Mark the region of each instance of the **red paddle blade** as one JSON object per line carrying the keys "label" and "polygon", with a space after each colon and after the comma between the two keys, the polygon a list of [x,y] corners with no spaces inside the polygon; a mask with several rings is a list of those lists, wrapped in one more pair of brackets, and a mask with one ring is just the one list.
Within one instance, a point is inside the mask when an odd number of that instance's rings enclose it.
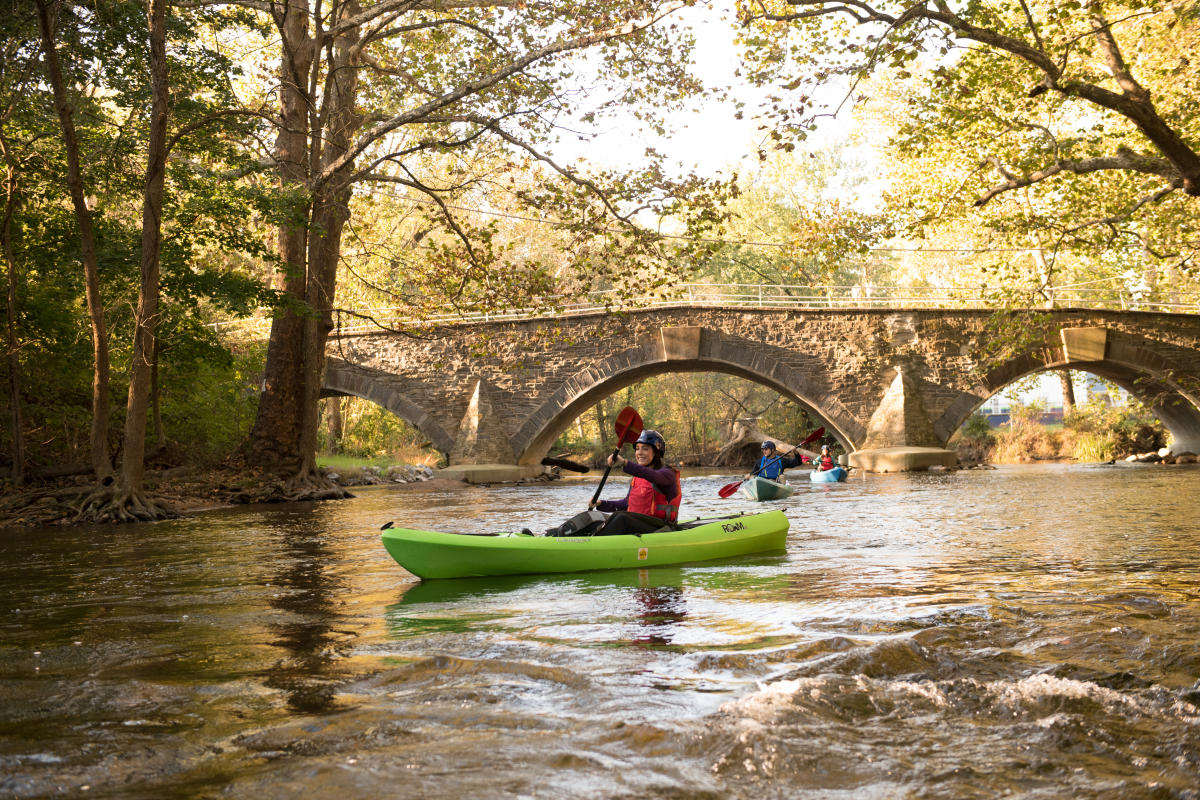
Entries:
{"label": "red paddle blade", "polygon": [[798,446],[801,447],[810,443],[823,436],[825,432],[825,427],[819,427],[819,428],[803,440]]}
{"label": "red paddle blade", "polygon": [[628,443],[634,442],[643,430],[643,422],[639,414],[634,408],[627,406],[618,413],[615,423],[615,428],[618,439],[618,447]]}
{"label": "red paddle blade", "polygon": [[727,498],[737,491],[743,481],[739,481],[722,486],[718,493],[721,498]]}

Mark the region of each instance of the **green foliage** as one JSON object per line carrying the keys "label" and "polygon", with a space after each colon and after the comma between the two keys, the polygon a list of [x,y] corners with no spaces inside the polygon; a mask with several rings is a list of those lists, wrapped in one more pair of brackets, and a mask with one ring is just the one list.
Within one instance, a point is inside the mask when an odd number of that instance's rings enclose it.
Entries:
{"label": "green foliage", "polygon": [[724,244],[718,245],[698,267],[697,278],[714,283],[772,284],[798,287],[834,285],[868,287],[889,281],[889,259],[871,252],[871,248],[891,233],[884,216],[861,209],[871,201],[858,195],[868,188],[869,175],[865,165],[853,159],[845,146],[835,145],[825,150],[805,154],[779,153],[764,162],[755,174],[741,177],[737,194],[727,205],[731,215],[724,225]]}
{"label": "green foliage", "polygon": [[1144,405],[1132,399],[1128,405],[1114,406],[1105,395],[1100,395],[1078,406],[1066,417],[1062,426],[1041,425],[1038,420],[1042,410],[1040,403],[1014,403],[1010,409],[1012,424],[1003,430],[989,430],[985,416],[977,414],[968,419],[950,441],[965,463],[992,461],[1003,463],[1019,463],[1034,460],[1075,460],[1085,462],[1101,462],[1128,455],[1154,451],[1165,445],[1167,434],[1165,428]]}
{"label": "green foliage", "polygon": [[344,474],[348,471],[359,470],[372,467],[385,468],[398,462],[392,456],[364,457],[336,454],[323,454],[318,456],[317,462],[320,467],[340,472]]}
{"label": "green foliage", "polygon": [[[246,436],[256,407],[258,381],[265,352],[262,342],[230,350],[216,341],[209,329],[201,328],[190,336],[177,336],[175,346],[160,352],[159,378],[163,441],[155,440],[151,426],[147,445],[160,463],[212,464],[230,454]],[[35,468],[87,463],[90,420],[90,346],[86,339],[74,339],[70,348],[61,347],[57,341],[30,341],[22,351],[22,409],[27,440],[38,444],[28,455]],[[128,388],[120,371],[112,383],[110,400],[115,408],[122,408]],[[122,420],[118,414],[108,434],[114,447],[119,443]],[[11,430],[6,426],[0,429],[0,449],[11,452]],[[8,394],[0,396],[0,413],[10,414]]]}
{"label": "green foliage", "polygon": [[[1010,400],[1009,423],[1009,429],[1014,432],[1018,432],[1024,429],[1036,427],[1043,428],[1041,420],[1046,408],[1045,400],[1037,399],[1021,402],[1016,391],[1012,391],[1008,396]],[[1019,382],[1013,386],[1019,385]]]}
{"label": "green foliage", "polygon": [[380,463],[434,463],[440,457],[416,429],[389,411],[369,401],[354,397],[330,398],[326,403],[340,401],[342,412],[342,436],[334,441],[328,426],[322,426],[318,433],[318,444],[320,452],[356,459],[374,460]]}
{"label": "green foliage", "polygon": [[1147,407],[1133,397],[1128,403],[1120,406],[1112,405],[1105,396],[1100,396],[1080,405],[1064,419],[1064,426],[1081,438],[1102,441],[1104,445],[1094,444],[1087,445],[1093,449],[1098,448],[1110,453],[1109,457],[1151,452],[1166,446],[1168,435],[1166,429]]}
{"label": "green foliage", "polygon": [[993,435],[992,429],[986,415],[980,413],[976,413],[971,415],[961,427],[959,432],[963,437],[977,440],[986,439],[991,439]]}
{"label": "green foliage", "polygon": [[[631,117],[659,130],[663,111],[701,91],[688,56],[692,41],[674,26],[675,5],[637,0],[570,2],[556,0],[535,4],[451,4],[447,7],[367,5],[359,12],[362,60],[338,64],[338,54],[316,42],[287,42],[285,51],[313,43],[318,59],[311,69],[319,81],[357,69],[353,113],[372,122],[353,132],[357,168],[344,240],[354,248],[355,258],[341,260],[338,281],[339,305],[388,309],[387,319],[504,312],[517,308],[558,310],[592,291],[612,291],[623,299],[646,299],[689,272],[700,246],[687,240],[708,232],[721,221],[720,201],[732,190],[728,184],[667,170],[667,154],[649,153],[626,168],[606,170],[551,154],[562,135],[585,140]],[[333,141],[337,96],[327,92],[307,99],[317,105],[311,117],[327,129],[308,132],[311,142]],[[267,25],[243,37],[251,59],[278,55],[280,32]],[[321,186],[342,179],[327,170],[309,182]],[[264,103],[279,100],[265,82],[260,95]],[[662,237],[660,228],[687,238]]]}
{"label": "green foliage", "polygon": [[1110,461],[1116,457],[1116,443],[1112,437],[1093,432],[1084,432],[1075,436],[1072,453],[1072,457],[1077,461],[1091,463],[1096,463]]}
{"label": "green foliage", "polygon": [[[260,123],[255,116],[228,113],[237,103],[232,83],[240,71],[220,50],[212,26],[234,20],[239,14],[179,8],[170,13],[171,139],[163,212],[162,289],[157,335],[159,401],[166,442],[147,441],[165,459],[217,460],[244,438],[255,397],[247,356],[219,343],[206,323],[249,313],[276,300],[262,279],[271,263],[268,223],[282,212],[273,189],[257,179],[258,155],[247,146]],[[10,233],[15,277],[21,401],[28,456],[36,466],[86,462],[91,399],[91,335],[85,301],[79,225],[66,194],[65,145],[46,80],[42,76],[40,32],[32,15],[5,18],[12,51],[33,60],[0,59],[0,87],[12,109],[0,124],[15,189]],[[147,29],[145,4],[107,1],[89,5],[53,4],[56,49],[66,77],[79,138],[81,166],[93,224],[112,370],[110,444],[119,444],[139,278],[141,226],[149,106]],[[12,432],[5,426],[0,444],[11,443]],[[0,401],[6,411],[12,399],[6,394]]]}
{"label": "green foliage", "polygon": [[265,356],[265,343],[253,343],[230,351],[211,341],[192,340],[163,356],[160,367],[161,405],[165,442],[151,441],[151,448],[163,447],[168,462],[209,465],[219,462],[236,450],[247,435],[257,407],[257,382]]}
{"label": "green foliage", "polygon": [[[631,386],[604,401],[602,405],[605,412],[605,439],[611,448],[615,416],[623,406],[632,405],[642,417],[645,427],[657,430],[668,442],[667,460],[675,462],[681,459],[686,463],[711,458],[725,442],[736,419],[755,418],[759,426],[781,440],[799,443],[821,423],[798,404],[784,398],[768,387],[734,376],[712,372],[666,374],[652,377]],[[552,452],[590,453],[597,462],[607,456],[597,426],[595,409],[590,409],[554,443]]]}
{"label": "green foliage", "polygon": [[[827,114],[851,112],[876,137],[888,186],[888,210],[898,230],[930,251],[911,259],[911,279],[934,280],[938,285],[976,287],[1000,306],[1053,305],[1076,284],[1094,298],[1123,296],[1127,303],[1168,302],[1181,291],[1196,290],[1200,227],[1195,195],[1200,173],[1200,110],[1193,100],[1200,88],[1200,66],[1192,56],[1200,39],[1195,5],[1114,2],[1087,6],[1053,3],[930,5],[869,2],[849,6],[828,0],[792,0],[781,4],[740,2],[750,79],[773,90],[767,113],[779,148],[804,139]],[[954,258],[939,258],[936,251],[963,247]]]}

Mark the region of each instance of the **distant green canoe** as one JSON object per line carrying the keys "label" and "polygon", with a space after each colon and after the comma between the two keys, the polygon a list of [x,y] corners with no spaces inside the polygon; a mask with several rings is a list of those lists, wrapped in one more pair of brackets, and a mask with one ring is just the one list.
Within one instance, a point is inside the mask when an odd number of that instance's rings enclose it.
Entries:
{"label": "distant green canoe", "polygon": [[746,498],[756,501],[766,501],[786,498],[794,492],[794,487],[786,483],[772,480],[759,476],[755,476],[745,481],[740,490]]}
{"label": "distant green canoe", "polygon": [[392,558],[406,570],[424,579],[577,572],[606,569],[641,568],[712,560],[763,552],[785,550],[789,522],[783,511],[682,522],[679,530],[633,535],[547,537],[522,533],[476,534],[457,534],[405,528],[386,528],[382,534],[382,543]]}

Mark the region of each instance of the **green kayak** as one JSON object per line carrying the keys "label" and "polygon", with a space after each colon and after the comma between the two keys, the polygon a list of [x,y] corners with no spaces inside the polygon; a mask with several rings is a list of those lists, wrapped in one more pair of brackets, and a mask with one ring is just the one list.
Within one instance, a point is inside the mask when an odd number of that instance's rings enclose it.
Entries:
{"label": "green kayak", "polygon": [[641,568],[711,560],[784,549],[789,522],[782,510],[757,514],[705,519],[680,523],[680,529],[636,535],[576,536],[545,537],[525,533],[459,534],[403,528],[386,528],[382,534],[383,546],[403,568],[423,579],[589,571],[602,569]]}

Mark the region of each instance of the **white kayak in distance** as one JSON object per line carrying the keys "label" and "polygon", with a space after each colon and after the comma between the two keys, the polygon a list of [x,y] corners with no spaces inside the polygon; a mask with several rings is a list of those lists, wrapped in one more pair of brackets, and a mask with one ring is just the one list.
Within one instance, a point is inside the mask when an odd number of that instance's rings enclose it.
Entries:
{"label": "white kayak in distance", "polygon": [[794,487],[786,483],[772,480],[760,476],[756,476],[746,480],[742,485],[741,492],[747,499],[755,501],[766,501],[782,499],[791,495],[794,491]]}

